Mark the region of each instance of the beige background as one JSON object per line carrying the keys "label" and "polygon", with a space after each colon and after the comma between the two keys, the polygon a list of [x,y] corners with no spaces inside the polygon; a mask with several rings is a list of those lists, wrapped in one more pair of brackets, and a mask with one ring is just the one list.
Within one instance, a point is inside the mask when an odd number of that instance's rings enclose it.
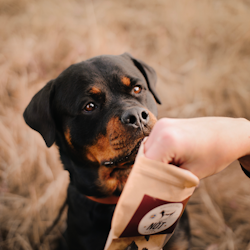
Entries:
{"label": "beige background", "polygon": [[[154,0],[126,0],[122,1],[104,0],[0,0],[0,249],[33,249],[35,244],[39,243],[41,235],[52,222],[65,198],[65,193],[68,177],[59,162],[56,146],[48,150],[40,135],[26,126],[22,118],[22,112],[33,94],[48,81],[56,76],[69,65],[100,54],[120,54],[126,51],[154,67],[158,75],[158,90],[163,103],[159,108],[159,117],[229,116],[250,118],[250,0]],[[188,208],[190,215],[193,239],[192,250],[241,250],[250,249],[250,181],[241,171],[239,165],[236,163],[221,173],[203,181],[189,202]],[[40,249],[53,249],[53,239],[58,236],[65,226],[64,219],[46,239]]]}

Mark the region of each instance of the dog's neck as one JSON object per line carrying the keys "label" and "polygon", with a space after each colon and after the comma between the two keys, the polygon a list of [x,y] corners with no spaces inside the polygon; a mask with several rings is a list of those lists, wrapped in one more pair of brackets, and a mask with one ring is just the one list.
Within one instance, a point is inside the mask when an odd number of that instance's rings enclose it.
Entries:
{"label": "dog's neck", "polygon": [[89,199],[96,202],[103,204],[108,204],[113,205],[117,204],[117,203],[119,199],[119,197],[115,196],[111,196],[103,198],[98,198],[91,196],[85,196]]}

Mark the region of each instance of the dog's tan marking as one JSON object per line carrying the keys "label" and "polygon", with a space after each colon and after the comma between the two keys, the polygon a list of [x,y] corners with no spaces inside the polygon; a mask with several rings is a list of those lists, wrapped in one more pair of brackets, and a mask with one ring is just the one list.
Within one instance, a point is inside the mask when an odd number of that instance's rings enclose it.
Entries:
{"label": "dog's tan marking", "polygon": [[126,130],[122,124],[119,120],[119,118],[112,118],[109,122],[107,126],[106,135],[100,135],[97,139],[96,143],[88,148],[88,152],[87,157],[91,160],[93,161],[94,159],[100,163],[104,160],[107,160],[115,157],[119,155],[122,152],[117,152],[124,146],[122,145],[127,146],[128,145],[124,145],[123,140],[125,140],[128,135]]}
{"label": "dog's tan marking", "polygon": [[66,130],[64,131],[64,135],[67,142],[71,148],[74,148],[72,142],[70,131],[69,127],[66,127]]}
{"label": "dog's tan marking", "polygon": [[124,78],[123,76],[121,80],[123,84],[129,87],[131,83],[130,79],[129,78],[124,76]]}
{"label": "dog's tan marking", "polygon": [[[106,135],[101,135],[97,138],[95,144],[89,147],[88,146],[88,151],[87,156],[89,160],[98,162],[100,166],[98,170],[98,178],[96,183],[103,192],[107,195],[112,195],[115,190],[122,191],[132,167],[127,165],[123,167],[121,164],[121,166],[103,165],[105,161],[109,162],[111,160],[120,156],[125,156],[131,152],[142,138],[145,136],[143,132],[138,136],[135,137],[135,134],[130,130],[128,130],[127,126],[122,123],[118,117],[111,119],[107,125]],[[155,116],[148,110],[149,116],[149,122],[146,130],[149,132],[143,131],[149,134],[157,120]]]}
{"label": "dog's tan marking", "polygon": [[101,90],[100,89],[96,87],[92,87],[89,92],[93,94],[100,94],[101,92]]}
{"label": "dog's tan marking", "polygon": [[99,177],[96,184],[98,185],[100,190],[102,190],[105,194],[109,196],[113,194],[115,190],[120,190],[120,192],[122,191],[124,187],[130,172],[132,168],[132,166],[122,169],[116,170],[114,174],[112,174],[112,169],[108,169],[110,168],[104,166],[100,166],[98,173]]}
{"label": "dog's tan marking", "polygon": [[[96,143],[88,148],[87,156],[89,160],[94,161],[98,161],[100,164],[104,160],[112,159],[118,156],[123,152],[128,151],[133,148],[136,144],[143,136],[140,138],[134,138],[134,133],[129,133],[126,127],[121,122],[117,116],[116,118],[112,118],[109,122],[107,126],[106,135],[101,135],[97,138]],[[157,120],[157,118],[148,110],[149,115],[149,119],[148,128],[149,132],[153,127]]]}
{"label": "dog's tan marking", "polygon": [[98,137],[96,143],[88,148],[88,152],[87,156],[91,161],[95,161],[99,162],[100,166],[98,172],[99,177],[96,183],[103,192],[107,195],[112,195],[114,191],[119,189],[121,192],[125,184],[128,176],[132,168],[128,166],[122,167],[113,171],[115,167],[102,165],[103,161],[108,161],[117,157],[121,155],[125,155],[129,153],[136,145],[141,138],[134,139],[133,134],[129,134],[127,129],[121,122],[118,117],[111,119],[107,125],[106,136],[102,135]]}

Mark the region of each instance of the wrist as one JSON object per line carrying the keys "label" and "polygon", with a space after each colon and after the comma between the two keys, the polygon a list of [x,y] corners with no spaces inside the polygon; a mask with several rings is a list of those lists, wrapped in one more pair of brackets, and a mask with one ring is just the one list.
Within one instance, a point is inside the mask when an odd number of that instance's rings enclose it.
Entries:
{"label": "wrist", "polygon": [[[250,170],[250,123],[247,119],[243,118],[233,118],[236,123],[232,126],[231,130],[233,138],[233,140],[232,141],[235,147],[234,149],[236,154],[234,155],[238,158],[240,162],[245,168]],[[232,154],[233,156],[233,151]]]}

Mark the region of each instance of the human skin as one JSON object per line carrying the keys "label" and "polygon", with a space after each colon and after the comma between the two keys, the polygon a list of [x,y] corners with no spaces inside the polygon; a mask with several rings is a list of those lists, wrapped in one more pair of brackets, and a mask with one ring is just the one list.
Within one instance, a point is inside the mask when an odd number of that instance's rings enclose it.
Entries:
{"label": "human skin", "polygon": [[217,173],[224,169],[234,161],[238,159],[242,165],[246,170],[250,171],[250,122],[243,118],[213,117],[199,117],[201,118],[179,119],[161,118],[155,125],[145,144],[145,149],[144,153],[147,158],[178,166],[184,169],[189,170],[199,178],[201,179]]}

